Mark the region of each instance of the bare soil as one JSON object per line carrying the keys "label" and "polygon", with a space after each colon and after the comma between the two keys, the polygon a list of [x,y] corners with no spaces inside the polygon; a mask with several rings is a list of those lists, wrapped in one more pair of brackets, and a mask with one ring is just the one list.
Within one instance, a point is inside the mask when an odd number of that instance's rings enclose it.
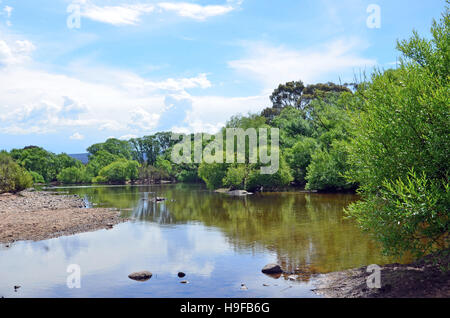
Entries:
{"label": "bare soil", "polygon": [[319,275],[317,280],[315,292],[320,295],[331,298],[450,298],[450,266],[449,251],[445,251],[438,254],[428,256],[421,260],[409,265],[393,264],[381,266],[381,288],[368,288],[366,279],[373,273],[366,271],[367,267]]}
{"label": "bare soil", "polygon": [[0,243],[10,243],[22,240],[30,240],[37,241],[56,237],[101,229],[108,229],[121,222],[128,220],[119,216],[120,212],[114,209],[96,208],[86,208],[83,199],[73,195],[59,195],[47,192],[28,191],[24,191],[18,194],[0,194]]}

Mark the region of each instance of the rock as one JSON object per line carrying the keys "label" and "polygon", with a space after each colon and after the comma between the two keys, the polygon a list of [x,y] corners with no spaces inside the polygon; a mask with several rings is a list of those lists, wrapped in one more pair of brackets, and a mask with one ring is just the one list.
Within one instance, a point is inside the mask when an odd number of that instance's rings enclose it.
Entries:
{"label": "rock", "polygon": [[185,280],[184,280],[179,283],[183,284],[189,284],[189,281]]}
{"label": "rock", "polygon": [[148,271],[141,271],[139,272],[135,272],[127,276],[130,278],[130,279],[138,281],[145,281],[149,280],[152,276],[152,273]]}
{"label": "rock", "polygon": [[179,278],[182,278],[186,276],[186,274],[182,272],[179,272],[178,275]]}
{"label": "rock", "polygon": [[241,284],[241,290],[248,290],[248,288],[245,284]]}
{"label": "rock", "polygon": [[297,280],[296,279],[296,276],[294,275],[290,275],[289,277],[288,275],[288,280],[293,281]]}
{"label": "rock", "polygon": [[268,284],[263,283],[263,286],[266,287],[271,286]]}
{"label": "rock", "polygon": [[283,271],[279,265],[277,264],[267,264],[262,270],[263,273],[268,274],[281,274]]}
{"label": "rock", "polygon": [[17,290],[22,286],[14,286],[14,291],[17,292]]}
{"label": "rock", "polygon": [[233,190],[235,191],[231,191],[227,192],[228,195],[235,196],[244,196],[253,194],[244,190]]}

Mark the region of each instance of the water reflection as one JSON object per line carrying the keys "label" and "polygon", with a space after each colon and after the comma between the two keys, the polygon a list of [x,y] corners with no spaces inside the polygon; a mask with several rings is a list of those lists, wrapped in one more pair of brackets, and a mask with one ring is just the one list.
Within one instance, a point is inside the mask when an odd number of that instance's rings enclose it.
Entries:
{"label": "water reflection", "polygon": [[[225,235],[229,244],[238,252],[250,251],[252,253],[270,251],[277,255],[278,262],[289,272],[299,274],[302,279],[308,279],[313,274],[340,270],[374,263],[381,264],[392,260],[382,256],[375,244],[358,229],[354,223],[344,218],[343,209],[358,197],[350,194],[313,194],[289,192],[285,193],[264,193],[242,198],[209,192],[197,186],[176,185],[178,186],[153,187],[151,191],[144,190],[131,196],[135,206],[130,216],[139,220],[153,222],[163,225],[192,223],[198,222],[206,226],[220,229]],[[158,196],[164,196],[167,200],[159,203],[154,200]]]}
{"label": "water reflection", "polygon": [[[119,208],[124,216],[130,217],[133,221],[119,225],[109,231],[104,230],[40,242],[17,242],[10,248],[0,247],[0,295],[13,296],[18,294],[3,286],[22,283],[27,287],[20,291],[22,296],[140,297],[145,296],[172,297],[272,297],[313,296],[310,291],[310,281],[314,274],[340,270],[372,264],[384,264],[393,260],[382,256],[375,244],[356,227],[354,223],[344,218],[343,209],[357,196],[345,194],[311,194],[294,192],[257,194],[246,197],[233,197],[208,191],[201,186],[179,184],[159,186],[84,187],[56,189],[85,197],[91,206]],[[79,291],[68,291],[65,286],[66,266],[73,263],[81,265],[85,276],[84,284],[90,287]],[[155,274],[147,285],[136,285],[128,279],[128,273],[150,268]],[[289,274],[276,277],[265,276],[259,271],[266,263],[278,262]],[[189,285],[181,287],[175,276],[178,271],[189,272]],[[243,282],[250,289],[243,294],[239,287]],[[165,201],[157,202],[156,197],[165,197]]]}

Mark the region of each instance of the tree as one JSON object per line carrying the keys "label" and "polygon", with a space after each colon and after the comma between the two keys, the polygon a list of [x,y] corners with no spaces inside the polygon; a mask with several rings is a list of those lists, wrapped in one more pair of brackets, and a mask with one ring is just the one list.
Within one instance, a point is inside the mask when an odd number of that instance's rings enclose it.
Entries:
{"label": "tree", "polygon": [[121,140],[113,138],[111,138],[105,141],[107,142],[95,144],[89,147],[87,150],[90,154],[95,156],[99,151],[105,151],[111,154],[128,160],[131,159],[131,153],[132,149],[128,141]]}
{"label": "tree", "polygon": [[96,154],[92,156],[91,157],[87,166],[87,173],[92,176],[98,176],[101,169],[118,160],[122,159],[124,158],[117,155],[112,154],[109,152],[104,150],[100,150],[94,153]]}
{"label": "tree", "polygon": [[107,183],[122,184],[128,181],[135,181],[138,177],[138,171],[139,163],[135,161],[121,159],[106,166],[101,169],[98,176],[93,179],[93,183]]}
{"label": "tree", "polygon": [[20,166],[5,152],[0,152],[0,193],[10,192],[14,193],[19,192],[33,185],[33,179],[31,175],[25,169]]}
{"label": "tree", "polygon": [[66,184],[76,184],[87,183],[91,182],[92,176],[90,176],[87,172],[85,166],[80,166],[82,167],[69,167],[64,169],[58,174],[57,179],[60,182]]}
{"label": "tree", "polygon": [[274,108],[283,108],[287,106],[291,106],[296,107],[302,95],[303,91],[305,87],[302,81],[291,81],[293,82],[288,82],[284,84],[280,84],[274,91],[270,97],[270,99]]}
{"label": "tree", "polygon": [[306,184],[305,176],[306,177],[307,168],[310,164],[312,159],[312,155],[315,151],[318,146],[317,142],[314,138],[304,137],[296,143],[290,151],[289,157],[288,161],[293,172],[294,180],[300,184]]}
{"label": "tree", "polygon": [[202,162],[199,167],[198,172],[199,177],[205,182],[208,189],[217,189],[223,186],[223,181],[226,176],[227,172],[228,166],[227,164],[219,163],[213,163],[209,164],[204,162]]}
{"label": "tree", "polygon": [[402,54],[401,63],[398,69],[384,72],[378,71],[373,74],[371,83],[366,84],[358,93],[364,102],[352,116],[352,141],[350,145],[350,159],[353,167],[348,176],[353,180],[360,183],[361,201],[353,204],[348,208],[347,213],[358,221],[362,228],[372,233],[375,238],[383,243],[385,252],[392,254],[402,254],[408,250],[418,256],[449,247],[449,237],[448,232],[450,223],[449,184],[448,186],[450,149],[449,100],[449,66],[450,28],[449,11],[448,6],[440,22],[434,22],[431,31],[433,37],[429,40],[420,38],[415,32],[409,40],[398,43],[398,48]]}

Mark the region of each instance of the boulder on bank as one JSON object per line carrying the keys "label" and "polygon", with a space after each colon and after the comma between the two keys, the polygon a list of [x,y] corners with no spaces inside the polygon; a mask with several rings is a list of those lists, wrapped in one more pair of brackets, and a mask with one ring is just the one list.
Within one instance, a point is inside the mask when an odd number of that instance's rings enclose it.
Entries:
{"label": "boulder on bank", "polygon": [[283,271],[279,265],[277,264],[267,264],[262,270],[263,273],[266,274],[279,274],[283,273]]}
{"label": "boulder on bank", "polygon": [[141,272],[136,272],[132,273],[129,275],[128,276],[130,279],[138,281],[145,281],[149,280],[152,276],[152,273],[148,271],[139,271]]}

